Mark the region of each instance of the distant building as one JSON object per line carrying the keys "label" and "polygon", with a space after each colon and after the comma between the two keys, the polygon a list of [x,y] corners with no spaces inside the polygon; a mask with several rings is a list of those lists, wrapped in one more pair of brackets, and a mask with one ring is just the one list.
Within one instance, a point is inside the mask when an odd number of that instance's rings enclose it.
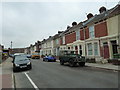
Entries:
{"label": "distant building", "polygon": [[0,43],[0,52],[2,52],[3,48],[3,47]]}
{"label": "distant building", "polygon": [[0,43],[0,64],[2,61],[2,53],[3,47]]}
{"label": "distant building", "polygon": [[25,48],[11,48],[13,49],[9,49],[9,54],[22,53],[24,53]]}
{"label": "distant building", "polygon": [[24,50],[25,55],[26,54],[30,54],[30,47],[26,47]]}

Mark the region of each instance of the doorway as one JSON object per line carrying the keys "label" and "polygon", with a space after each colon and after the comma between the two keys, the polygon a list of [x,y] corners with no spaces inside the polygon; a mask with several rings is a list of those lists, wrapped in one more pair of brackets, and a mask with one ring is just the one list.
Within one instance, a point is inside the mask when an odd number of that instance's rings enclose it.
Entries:
{"label": "doorway", "polygon": [[115,55],[113,54],[118,54],[117,44],[116,40],[112,41],[111,40],[112,50],[112,54]]}
{"label": "doorway", "polygon": [[108,58],[109,58],[109,47],[107,42],[104,42],[103,45],[104,50],[103,51],[103,55],[105,59]]}

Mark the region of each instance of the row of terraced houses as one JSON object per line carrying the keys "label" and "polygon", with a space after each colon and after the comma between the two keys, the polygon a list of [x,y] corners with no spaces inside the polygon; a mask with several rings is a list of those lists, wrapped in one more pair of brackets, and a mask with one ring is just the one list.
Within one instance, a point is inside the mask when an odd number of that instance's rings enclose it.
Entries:
{"label": "row of terraced houses", "polygon": [[58,31],[58,33],[53,36],[48,36],[50,37],[41,41],[37,41],[34,45],[31,44],[30,46],[25,49],[25,53],[31,53],[36,51],[40,52],[41,55],[47,55],[51,54],[52,55],[59,56],[59,51],[62,50],[70,49],[71,50],[76,50],[76,53],[85,56],[89,59],[93,58],[97,61],[105,59],[113,59],[115,54],[120,54],[120,4],[117,4],[116,6],[108,10],[104,7],[100,7],[99,12],[101,13],[94,15],[91,13],[90,12],[87,16],[87,20],[78,23],[78,24],[75,22],[72,23],[72,27],[68,26],[67,25],[67,29],[64,31]]}

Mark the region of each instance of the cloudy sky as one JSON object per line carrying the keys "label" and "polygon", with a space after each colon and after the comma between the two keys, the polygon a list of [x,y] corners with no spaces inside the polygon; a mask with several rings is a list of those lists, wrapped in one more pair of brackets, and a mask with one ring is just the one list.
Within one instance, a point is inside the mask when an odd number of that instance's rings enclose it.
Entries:
{"label": "cloudy sky", "polygon": [[72,22],[75,21],[78,23],[87,19],[85,14],[92,13],[94,14],[92,15],[99,14],[99,11],[98,11],[101,6],[105,6],[108,10],[109,9],[115,6],[118,2],[119,1],[113,2],[109,2],[106,0],[105,1],[99,2],[4,2],[0,3],[0,15],[2,15],[2,17],[0,17],[0,28],[1,30],[0,35],[2,36],[0,39],[1,43],[0,44],[2,44],[7,48],[11,47],[10,46],[10,43],[12,40],[13,44],[13,48],[20,48],[30,46],[28,45],[33,44],[38,40],[42,40],[45,38],[47,38],[54,35],[59,31],[57,30],[65,30],[68,24],[70,27]]}

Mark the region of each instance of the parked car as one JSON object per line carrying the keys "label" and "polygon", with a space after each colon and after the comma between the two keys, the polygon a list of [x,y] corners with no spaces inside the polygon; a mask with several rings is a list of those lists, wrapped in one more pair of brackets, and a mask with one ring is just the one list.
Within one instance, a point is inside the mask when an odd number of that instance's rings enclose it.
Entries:
{"label": "parked car", "polygon": [[48,61],[48,62],[52,61],[56,62],[56,58],[54,56],[50,55],[48,56],[43,57],[43,61]]}
{"label": "parked car", "polygon": [[33,54],[32,52],[31,58],[34,59],[40,59],[40,53],[36,52],[35,52]]}
{"label": "parked car", "polygon": [[24,55],[24,53],[15,53],[14,56],[20,55]]}
{"label": "parked car", "polygon": [[31,58],[31,55],[29,54],[25,55],[28,57],[26,58]]}
{"label": "parked car", "polygon": [[24,56],[28,57],[26,58],[31,58],[31,55],[29,54],[24,54]]}
{"label": "parked car", "polygon": [[85,61],[86,63],[85,57],[78,54],[75,54],[76,51],[72,50],[61,50],[60,53],[59,58],[61,66],[62,65],[64,65],[64,63],[69,63],[69,67],[70,65],[72,67],[77,65],[78,64],[81,66],[85,66]]}
{"label": "parked car", "polygon": [[14,56],[14,54],[9,54],[9,55],[12,59]]}
{"label": "parked car", "polygon": [[32,65],[30,59],[29,60],[26,56],[20,55],[16,55],[18,56],[15,56],[12,62],[13,64],[13,70],[14,72],[18,70],[25,69],[32,69]]}

